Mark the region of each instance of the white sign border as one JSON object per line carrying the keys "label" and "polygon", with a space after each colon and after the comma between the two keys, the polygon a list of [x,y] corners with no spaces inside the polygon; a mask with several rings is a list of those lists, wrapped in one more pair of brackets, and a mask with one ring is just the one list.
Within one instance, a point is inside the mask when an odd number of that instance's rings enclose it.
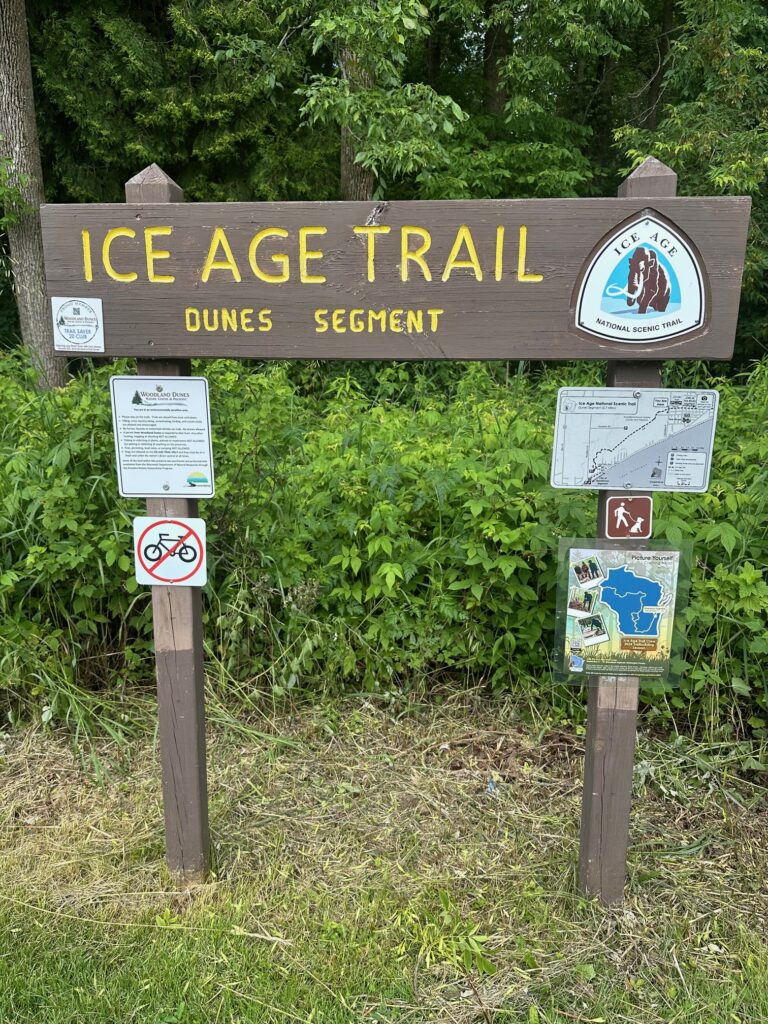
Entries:
{"label": "white sign border", "polygon": [[[64,354],[76,355],[105,354],[105,349],[103,305],[102,299],[93,297],[85,298],[66,296],[51,296],[51,317],[54,351]],[[80,344],[61,339],[56,321],[57,316],[64,305],[70,302],[78,302],[92,309],[97,319],[96,333],[91,341]]]}
{"label": "white sign border", "polygon": [[[184,376],[144,375],[112,375],[110,379],[110,391],[112,414],[113,435],[115,444],[116,464],[119,494],[123,497],[134,498],[170,498],[201,499],[212,498],[215,494],[215,482],[211,424],[209,383],[207,377],[194,375]],[[210,493],[202,494],[189,491],[156,491],[128,492],[124,488],[119,442],[119,432],[116,410],[115,392],[113,382],[127,380],[134,382],[161,381],[173,382],[177,384],[188,381],[203,382],[205,394],[208,452],[211,478],[210,483]]]}
{"label": "white sign border", "polygon": [[[704,333],[707,329],[708,291],[705,282],[705,270],[701,269],[703,262],[694,244],[676,225],[652,208],[645,208],[616,227],[611,234],[602,238],[587,261],[578,281],[577,296],[573,308],[573,325],[576,330],[593,338],[625,345],[650,345],[666,342],[692,334]],[[695,272],[699,291],[699,314],[696,322],[678,331],[655,337],[646,335],[635,338],[621,336],[596,329],[585,322],[583,308],[588,286],[595,267],[606,251],[620,236],[646,220],[652,220],[660,227],[674,235],[689,257]]]}
{"label": "white sign border", "polygon": [[[653,494],[644,494],[639,491],[635,493],[627,492],[615,493],[611,492],[607,494],[605,505],[605,518],[604,525],[605,539],[613,541],[626,541],[637,542],[652,539],[654,519],[654,501]],[[611,501],[630,501],[643,496],[648,499],[650,503],[649,525],[647,534],[617,537],[610,534],[610,519],[609,514]]]}
{"label": "white sign border", "polygon": [[[199,517],[167,516],[142,516],[133,518],[133,538],[134,572],[137,583],[142,586],[193,587],[204,587],[207,583],[207,538],[205,521]],[[139,542],[147,530],[165,523],[178,523],[197,534],[201,541],[202,549],[200,565],[188,579],[178,581],[158,580],[153,578],[140,563]]]}

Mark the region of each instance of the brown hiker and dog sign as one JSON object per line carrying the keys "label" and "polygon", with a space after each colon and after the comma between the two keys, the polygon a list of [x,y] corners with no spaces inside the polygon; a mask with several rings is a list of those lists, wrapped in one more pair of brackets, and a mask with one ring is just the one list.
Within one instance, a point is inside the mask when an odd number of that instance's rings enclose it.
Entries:
{"label": "brown hiker and dog sign", "polygon": [[[47,205],[41,209],[48,294],[51,300],[56,350],[63,356],[138,356],[138,373],[164,391],[191,374],[190,358],[440,360],[608,360],[608,384],[641,399],[644,389],[659,389],[663,359],[729,359],[733,351],[751,200],[740,197],[676,197],[676,173],[650,157],[621,184],[618,198],[485,201],[183,204],[183,191],[154,164],[126,183],[126,204]],[[141,455],[138,473],[157,468],[161,487],[147,495],[147,517],[137,544],[152,591],[167,861],[185,880],[204,876],[210,865],[205,737],[202,603],[200,587],[186,585],[187,562],[202,558],[205,536],[194,528],[198,500],[180,496],[169,469]],[[578,885],[607,904],[622,900],[625,878],[639,677],[598,674],[589,688]],[[618,495],[599,491],[597,533],[604,538],[609,510],[623,527],[632,500],[632,517],[627,544],[650,533],[651,506],[640,493]],[[664,470],[681,486],[709,469],[698,451]],[[184,440],[186,484],[212,483],[212,472]],[[602,636],[594,623],[582,631],[592,647]]]}

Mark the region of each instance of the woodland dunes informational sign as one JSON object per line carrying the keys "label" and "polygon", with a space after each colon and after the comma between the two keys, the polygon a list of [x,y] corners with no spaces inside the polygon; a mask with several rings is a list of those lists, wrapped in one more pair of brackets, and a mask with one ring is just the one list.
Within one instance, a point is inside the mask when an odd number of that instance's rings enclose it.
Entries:
{"label": "woodland dunes informational sign", "polygon": [[[732,352],[750,205],[748,198],[712,198],[528,200],[406,202],[57,205],[42,207],[47,283],[53,311],[70,311],[78,301],[103,311],[103,351],[109,356],[178,357],[437,359],[603,359],[728,358]],[[63,322],[61,351],[76,351],[78,333]]]}

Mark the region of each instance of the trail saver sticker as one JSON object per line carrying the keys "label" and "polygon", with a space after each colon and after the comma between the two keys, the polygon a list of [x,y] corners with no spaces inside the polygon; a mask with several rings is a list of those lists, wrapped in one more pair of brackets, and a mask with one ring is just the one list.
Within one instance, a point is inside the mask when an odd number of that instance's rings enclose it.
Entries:
{"label": "trail saver sticker", "polygon": [[102,299],[88,298],[89,299],[51,297],[54,341],[54,349],[60,352],[79,353],[101,353],[105,352],[104,341]]}
{"label": "trail saver sticker", "polygon": [[705,317],[704,274],[691,245],[687,243],[680,231],[652,211],[647,210],[601,243],[589,262],[580,286],[576,305],[575,322],[578,328],[598,337],[630,344],[646,344],[686,334],[702,327]]}

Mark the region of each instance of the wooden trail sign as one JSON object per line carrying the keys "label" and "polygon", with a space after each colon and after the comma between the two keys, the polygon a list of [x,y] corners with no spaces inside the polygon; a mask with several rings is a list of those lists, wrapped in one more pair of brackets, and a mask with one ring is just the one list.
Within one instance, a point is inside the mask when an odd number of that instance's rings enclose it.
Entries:
{"label": "wooden trail sign", "polygon": [[[733,350],[750,203],[743,197],[677,198],[675,172],[650,157],[621,186],[618,199],[438,202],[182,204],[183,191],[154,164],[126,183],[126,205],[44,205],[42,212],[48,293],[60,318],[60,354],[102,349],[107,357],[137,356],[140,375],[189,376],[191,357],[403,359],[607,359],[610,386],[660,388],[662,359],[729,358]],[[210,865],[205,740],[203,641],[200,588],[181,585],[152,587],[168,866],[187,879],[204,876]],[[607,904],[621,901],[624,888],[639,678],[602,676],[590,683],[578,885]],[[197,501],[183,498],[149,498],[146,511],[152,517],[183,519],[197,516]],[[598,536],[604,535],[607,503],[616,492],[599,495]]]}
{"label": "wooden trail sign", "polygon": [[174,357],[415,359],[597,359],[728,358],[732,353],[750,206],[747,197],[678,198],[658,196],[606,199],[172,204],[131,200],[128,204],[51,205],[41,208],[48,292],[51,297],[102,300],[104,352],[107,356]]}

